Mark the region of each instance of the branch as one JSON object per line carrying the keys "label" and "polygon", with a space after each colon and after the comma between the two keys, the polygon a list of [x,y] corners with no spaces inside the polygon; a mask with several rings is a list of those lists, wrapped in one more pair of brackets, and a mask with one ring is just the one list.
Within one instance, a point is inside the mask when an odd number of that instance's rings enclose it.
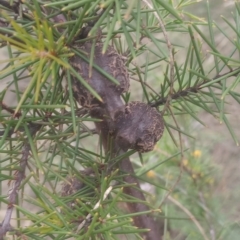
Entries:
{"label": "branch", "polygon": [[[130,186],[134,185],[134,187],[124,187],[123,192],[127,195],[139,200],[140,202],[126,202],[129,212],[133,213],[149,211],[151,209],[142,202],[146,202],[146,199],[142,191],[138,180],[135,176],[134,170],[131,162],[129,158],[123,158],[119,164],[120,170],[127,174],[124,178],[125,183]],[[145,215],[134,216],[133,219],[135,226],[141,229],[149,229],[149,232],[141,233],[145,240],[162,240],[163,231],[162,230],[162,226],[157,223],[153,218],[154,217],[149,215],[143,214]],[[104,114],[95,112],[93,115],[94,118],[99,117],[104,121],[95,123],[98,130],[101,136],[102,141],[106,154],[109,152],[108,145],[109,147],[109,131],[110,133],[109,125],[109,121],[108,121],[102,117]],[[119,155],[125,153],[122,151],[118,152],[117,144],[116,140],[112,140],[113,147],[114,151],[110,153],[114,156]]]}
{"label": "branch", "polygon": [[[31,147],[29,143],[27,142],[23,144],[22,152],[22,156],[20,162],[20,167],[19,165],[20,170],[18,170],[16,174],[15,179],[14,185],[9,195],[8,207],[3,221],[1,225],[0,226],[0,240],[2,240],[8,231],[12,231],[13,229],[10,223],[12,215],[14,208],[14,204],[16,204],[17,196],[18,196],[18,192],[21,182],[24,180],[25,176],[25,172]],[[34,136],[41,126],[31,124],[30,128],[29,130],[31,135]]]}
{"label": "branch", "polygon": [[[199,91],[200,90],[204,88],[205,87],[202,87],[204,84],[209,83],[209,80],[204,80],[203,82],[195,86],[186,88],[187,89],[181,90],[173,94],[171,98],[173,101],[173,99],[177,99],[181,97],[187,96],[190,93],[198,93]],[[227,73],[222,74],[218,74],[211,80],[217,83],[221,83],[220,82],[224,76],[228,77],[237,76],[240,72],[240,68],[236,68],[238,69],[228,71]],[[160,99],[150,104],[151,107],[157,107],[163,105],[167,102],[168,98],[169,97],[163,97],[165,98],[160,98]],[[220,78],[219,81],[214,81],[218,79],[219,78]],[[228,76],[228,75],[232,73],[233,73],[232,75]]]}
{"label": "branch", "polygon": [[[117,122],[116,112],[125,114],[126,107],[121,98],[121,93],[126,92],[129,86],[129,75],[122,59],[113,47],[109,47],[103,56],[102,51],[103,44],[99,42],[94,47],[94,64],[96,64],[109,74],[116,77],[119,82],[119,86],[117,87],[106,78],[103,74],[99,74],[98,70],[92,67],[91,77],[89,77],[89,63],[77,55],[77,54],[70,59],[70,63],[74,68],[84,79],[88,79],[88,83],[99,95],[103,99],[103,103],[96,100],[79,81],[76,77],[72,76],[72,86],[73,94],[77,102],[83,106],[92,106],[90,113],[91,117],[101,119],[101,122],[95,122],[96,127],[101,137],[102,142],[106,155],[110,154],[112,158],[116,157],[125,152],[126,152],[129,147],[126,143],[132,146],[130,142],[133,141],[133,145],[135,146],[134,142],[137,141],[134,134],[134,140],[126,139],[129,135],[125,136],[124,129],[128,127]],[[139,199],[139,202],[128,202],[126,203],[131,213],[144,212],[152,210],[145,204],[146,200],[144,195],[141,190],[138,180],[135,176],[133,168],[130,159],[126,158],[121,160],[119,164],[120,170],[126,174],[123,179],[126,183],[127,186],[123,188],[124,193],[131,198]],[[157,222],[154,221],[153,217],[145,214],[133,217],[134,225],[141,229],[148,229],[149,232],[142,233],[142,238],[149,240],[162,240],[160,229],[163,226],[158,226]],[[83,43],[83,49],[90,55],[93,43],[89,42]],[[139,107],[135,120],[144,116],[144,112],[139,112],[143,108]],[[119,139],[116,135],[118,130],[123,132]],[[130,122],[133,126],[136,122],[130,118]],[[152,146],[150,140],[146,146]],[[142,128],[145,128],[146,122]],[[155,121],[153,124],[155,127]],[[111,139],[111,145],[109,143]]]}
{"label": "branch", "polygon": [[[183,90],[181,90],[172,95],[171,100],[173,100],[177,99],[181,97],[187,96],[190,93],[197,93],[199,91],[198,86],[194,87],[190,87]],[[150,103],[150,106],[153,107],[157,107],[163,105],[167,102],[168,97],[164,97],[166,98],[162,98],[153,103]]]}

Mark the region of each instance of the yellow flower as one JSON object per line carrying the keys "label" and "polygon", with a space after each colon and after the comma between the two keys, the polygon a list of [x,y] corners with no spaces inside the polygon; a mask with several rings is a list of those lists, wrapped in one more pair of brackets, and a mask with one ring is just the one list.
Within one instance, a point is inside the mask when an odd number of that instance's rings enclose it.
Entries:
{"label": "yellow flower", "polygon": [[184,165],[182,166],[187,166],[188,164],[188,160],[186,159],[184,159],[182,163]]}
{"label": "yellow flower", "polygon": [[179,199],[179,195],[176,193],[172,195],[174,199],[177,199],[175,200]]}
{"label": "yellow flower", "polygon": [[197,179],[197,175],[196,174],[192,174],[192,178],[195,179]]}
{"label": "yellow flower", "polygon": [[214,183],[214,179],[212,178],[208,178],[207,181],[208,184],[212,186]]}
{"label": "yellow flower", "polygon": [[201,157],[202,153],[200,150],[196,150],[192,153],[192,157],[193,155],[196,159],[197,158]]}
{"label": "yellow flower", "polygon": [[147,172],[147,177],[152,178],[154,178],[156,174],[155,173],[153,170],[151,170]]}

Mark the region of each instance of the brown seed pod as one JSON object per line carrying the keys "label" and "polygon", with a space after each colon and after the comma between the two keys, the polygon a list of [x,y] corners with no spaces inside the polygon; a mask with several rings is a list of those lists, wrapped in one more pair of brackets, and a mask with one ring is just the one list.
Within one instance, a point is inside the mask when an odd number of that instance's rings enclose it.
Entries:
{"label": "brown seed pod", "polygon": [[164,122],[162,116],[156,109],[149,106],[148,104],[140,102],[132,102],[126,106],[124,110],[117,111],[114,118],[114,122],[116,127],[116,140],[118,144],[121,149],[126,151],[128,149],[134,149],[140,152],[145,152],[153,150],[156,143],[161,137],[163,133],[164,129]]}
{"label": "brown seed pod", "polygon": [[[98,93],[105,103],[109,102],[108,100],[116,102],[116,106],[120,100],[115,97],[119,98],[122,93],[128,91],[129,85],[129,79],[128,72],[123,59],[116,51],[112,46],[109,46],[105,54],[102,54],[102,50],[103,44],[97,42],[94,50],[94,64],[98,65],[101,69],[114,77],[119,83],[119,86],[113,83],[97,70],[93,66],[92,70],[92,74],[89,78],[89,69],[90,71],[89,63],[85,61],[78,56],[74,56],[70,59],[70,63],[81,76],[94,90]],[[77,100],[82,106],[90,106],[94,104],[100,104],[91,94],[80,82],[80,81],[73,76],[73,88],[74,96]],[[90,54],[93,43],[87,42],[81,46],[81,51],[86,52],[88,58],[90,58]]]}

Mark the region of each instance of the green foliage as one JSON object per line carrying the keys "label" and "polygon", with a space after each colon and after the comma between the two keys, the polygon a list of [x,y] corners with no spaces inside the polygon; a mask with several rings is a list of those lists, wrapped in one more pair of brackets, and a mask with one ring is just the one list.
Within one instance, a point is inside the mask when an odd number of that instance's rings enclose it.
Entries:
{"label": "green foliage", "polygon": [[[223,29],[218,22],[212,20],[210,4],[207,0],[202,3],[207,13],[206,20],[191,12],[201,4],[194,0],[178,0],[174,1],[158,0],[149,1],[85,0],[44,1],[27,0],[20,3],[10,1],[0,6],[0,36],[2,51],[7,53],[7,59],[1,61],[0,79],[2,87],[0,91],[0,122],[1,130],[0,149],[1,209],[7,209],[8,200],[7,183],[14,184],[18,171],[22,169],[19,164],[24,158],[24,147],[29,146],[29,152],[24,179],[20,181],[18,201],[14,206],[16,217],[11,223],[16,229],[10,233],[19,239],[92,239],[140,239],[140,233],[148,229],[138,229],[131,225],[134,214],[128,214],[124,202],[136,202],[140,200],[125,195],[122,190],[126,184],[117,170],[109,173],[107,168],[109,161],[121,161],[126,155],[130,156],[135,165],[136,175],[143,183],[149,183],[155,194],[146,194],[151,204],[151,210],[158,216],[161,209],[164,213],[164,239],[179,239],[184,236],[188,239],[211,239],[211,230],[214,229],[215,239],[225,239],[233,227],[239,230],[239,224],[225,226],[218,216],[211,194],[214,184],[219,178],[216,167],[212,162],[207,151],[198,148],[194,153],[194,129],[184,127],[183,118],[190,123],[195,121],[205,126],[205,120],[198,116],[198,112],[203,111],[213,116],[226,125],[237,146],[238,138],[228,119],[225,106],[229,96],[240,104],[239,84],[240,62],[239,58],[240,44],[239,26],[240,4],[235,2],[232,18],[222,17],[228,29]],[[101,138],[97,137],[93,125],[100,119],[94,119],[74,100],[71,85],[72,76],[76,77],[94,96],[101,100],[97,94],[69,63],[69,58],[75,54],[87,61],[111,81],[117,81],[93,63],[92,57],[88,60],[82,52],[74,47],[84,41],[79,38],[82,28],[95,22],[86,38],[95,40],[101,27],[104,53],[109,45],[113,45],[119,53],[125,56],[132,86],[129,93],[122,95],[125,102],[136,99],[146,102],[164,113],[165,133],[153,152],[140,155],[131,150],[127,153],[114,159],[104,153]],[[62,185],[67,184],[72,189],[70,177],[83,185],[72,194],[64,194]],[[220,35],[229,45],[228,52],[218,48],[216,37]],[[7,98],[10,91],[14,94],[17,104]],[[92,169],[92,174],[86,174],[86,169]],[[27,83],[27,87],[23,90],[22,83]],[[58,17],[67,19],[59,22]],[[190,144],[184,144],[187,138]],[[144,211],[135,214],[144,215]],[[179,234],[172,234],[177,230]]]}

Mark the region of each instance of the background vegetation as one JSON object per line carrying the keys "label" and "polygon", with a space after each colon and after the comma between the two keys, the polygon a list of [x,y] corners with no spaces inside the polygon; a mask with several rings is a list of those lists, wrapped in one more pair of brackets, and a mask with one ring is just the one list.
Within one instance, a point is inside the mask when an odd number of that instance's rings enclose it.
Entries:
{"label": "background vegetation", "polygon": [[[122,54],[126,56],[131,82],[130,94],[123,95],[124,101],[139,100],[157,106],[160,111],[164,112],[165,134],[151,153],[140,154],[129,151],[136,173],[146,194],[147,198],[164,229],[164,239],[205,239],[214,240],[221,239],[238,240],[240,235],[239,216],[239,151],[238,147],[239,135],[238,127],[239,119],[239,46],[240,41],[239,28],[240,4],[236,1],[196,1],[190,0],[162,1],[70,1],[42,1],[8,2],[1,5],[1,27],[2,59],[0,105],[2,111],[0,115],[1,131],[0,150],[1,208],[0,217],[4,220],[9,212],[8,203],[11,196],[17,197],[17,204],[10,208],[13,212],[11,223],[15,230],[7,234],[9,239],[103,239],[139,239],[138,234],[142,231],[130,226],[130,217],[124,204],[126,200],[131,201],[122,192],[123,184],[120,173],[112,172],[110,176],[98,170],[109,161],[101,147],[101,141],[93,130],[96,119],[92,119],[75,101],[70,90],[65,86],[71,84],[69,75],[74,74],[68,64],[68,59],[73,53],[71,41],[90,20],[94,20],[97,12],[101,8],[106,8],[105,12],[97,21],[90,35],[94,36],[99,25],[102,29],[105,46],[111,44]],[[63,188],[66,184],[73,183],[76,176],[84,184],[78,192],[69,187]],[[86,216],[90,216],[87,231],[82,228],[76,233],[76,226],[81,226]],[[62,12],[68,22],[55,24],[53,19]],[[79,172],[90,168],[94,170],[94,175]],[[16,189],[16,182],[20,184],[18,194],[14,195],[11,189]],[[24,164],[24,151],[27,147],[30,151]],[[23,163],[26,169],[25,173],[20,171]],[[100,200],[100,206],[96,207]]]}

